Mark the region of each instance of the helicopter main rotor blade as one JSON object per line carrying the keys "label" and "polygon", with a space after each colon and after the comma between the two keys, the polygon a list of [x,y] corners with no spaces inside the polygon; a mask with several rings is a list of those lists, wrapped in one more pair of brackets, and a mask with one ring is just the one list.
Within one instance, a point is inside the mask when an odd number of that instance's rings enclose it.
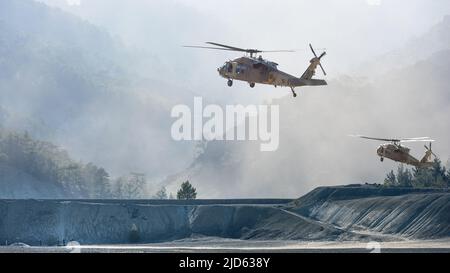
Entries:
{"label": "helicopter main rotor blade", "polygon": [[[225,48],[227,48],[227,49],[235,51],[247,52],[250,50],[246,49],[240,48],[226,45],[212,42],[207,42],[205,43],[209,44]],[[260,52],[258,50],[254,50],[256,53],[256,51]]]}
{"label": "helicopter main rotor blade", "polygon": [[212,42],[207,42],[205,43],[210,44],[218,47],[200,46],[182,46],[185,47],[192,48],[211,49],[218,50],[231,51],[244,52],[252,54],[260,53],[265,52],[265,53],[282,52],[296,52],[293,50],[267,50],[249,49],[245,49],[226,45]]}
{"label": "helicopter main rotor blade", "polygon": [[419,140],[426,139],[430,139],[430,137],[416,137],[414,138],[403,138],[403,140]]}
{"label": "helicopter main rotor blade", "polygon": [[211,47],[199,46],[182,46],[188,48],[193,48],[208,49],[220,50],[227,51],[235,51],[235,50],[224,48]]}
{"label": "helicopter main rotor blade", "polygon": [[400,140],[401,139],[396,139],[380,138],[371,137],[360,135],[350,135],[348,136],[354,137],[366,139],[373,140],[381,141],[392,142],[399,142]]}
{"label": "helicopter main rotor blade", "polygon": [[253,53],[266,53],[283,52],[295,52],[295,50],[268,50],[250,49],[246,49],[230,46],[213,42],[207,42],[205,43],[213,45],[230,49],[230,50],[239,51]]}
{"label": "helicopter main rotor blade", "polygon": [[269,53],[284,52],[297,52],[294,50],[261,50],[260,52],[265,53]]}
{"label": "helicopter main rotor blade", "polygon": [[392,142],[402,143],[409,142],[432,142],[436,140],[431,139],[428,137],[407,138],[399,139],[380,138],[371,137],[360,135],[349,135],[352,137],[356,137],[365,139],[381,141]]}
{"label": "helicopter main rotor blade", "polygon": [[398,142],[404,143],[411,142],[433,142],[436,140],[430,139],[402,139]]}

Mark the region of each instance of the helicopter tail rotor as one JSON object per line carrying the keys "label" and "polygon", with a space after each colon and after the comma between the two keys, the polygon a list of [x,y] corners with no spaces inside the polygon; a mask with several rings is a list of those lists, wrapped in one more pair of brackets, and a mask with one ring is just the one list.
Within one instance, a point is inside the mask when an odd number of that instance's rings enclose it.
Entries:
{"label": "helicopter tail rotor", "polygon": [[320,61],[322,57],[324,57],[326,54],[325,50],[320,56],[317,56],[317,55],[311,44],[309,44],[309,46],[312,52],[315,57],[319,62],[318,64],[320,67],[322,71],[325,76],[327,75]]}
{"label": "helicopter tail rotor", "polygon": [[[421,159],[420,164],[423,166],[428,167],[432,166],[429,164],[432,164],[432,157],[433,155],[436,159],[437,158],[436,154],[432,151],[431,142],[430,142],[429,146],[424,145],[424,146],[426,150],[424,157]],[[419,165],[419,166],[420,167],[421,165]]]}
{"label": "helicopter tail rotor", "polygon": [[425,148],[427,153],[430,153],[428,154],[435,156],[433,157],[437,157],[436,155],[432,150],[432,141],[431,143],[430,141],[429,146],[424,145]]}

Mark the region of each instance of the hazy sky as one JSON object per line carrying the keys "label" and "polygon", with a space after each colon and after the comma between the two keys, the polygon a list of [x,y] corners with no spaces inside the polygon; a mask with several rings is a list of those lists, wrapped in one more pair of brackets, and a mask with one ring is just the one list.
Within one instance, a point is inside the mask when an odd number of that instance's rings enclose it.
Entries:
{"label": "hazy sky", "polygon": [[[265,49],[301,49],[295,54],[271,54],[267,56],[279,62],[289,72],[301,74],[311,55],[307,48],[309,41],[319,48],[326,48],[329,54],[324,62],[330,75],[337,75],[345,72],[362,62],[400,46],[413,37],[421,34],[441,20],[443,16],[450,13],[450,3],[446,0],[414,0],[410,1],[392,0],[338,0],[300,1],[296,0],[276,1],[269,0],[247,1],[232,0],[220,1],[173,0],[167,1],[142,0],[41,0],[54,5],[58,5],[95,23],[122,37],[126,43],[140,47],[156,53],[161,52],[173,54],[180,57],[190,53],[178,46],[185,44],[198,44],[211,40],[244,47],[253,47]],[[234,57],[235,53],[220,53],[202,52],[204,58],[212,59],[216,63],[223,59]]]}
{"label": "hazy sky", "polygon": [[[438,125],[448,112],[438,104],[440,97],[431,97],[433,107],[426,108],[427,116],[416,110],[425,102],[419,89],[411,99],[408,74],[402,76],[398,87],[378,87],[382,81],[378,77],[378,85],[372,89],[360,88],[356,80],[346,76],[362,64],[395,49],[401,48],[409,41],[423,34],[450,12],[450,2],[446,0],[427,1],[423,0],[370,0],[272,1],[268,0],[254,1],[204,1],[182,0],[161,1],[139,0],[40,0],[67,10],[108,31],[130,47],[147,51],[158,59],[164,79],[184,88],[175,91],[182,93],[189,89],[193,94],[202,95],[206,101],[243,103],[252,102],[277,95],[290,96],[289,89],[274,88],[270,86],[259,86],[252,90],[244,83],[237,83],[231,88],[226,87],[226,80],[219,77],[216,70],[223,62],[241,55],[234,52],[221,52],[184,48],[180,45],[199,45],[209,40],[247,48],[272,49],[297,49],[296,53],[284,54],[276,53],[264,56],[281,64],[279,68],[295,75],[302,75],[312,55],[307,47],[310,42],[317,48],[326,48],[328,55],[322,60],[331,86],[321,89],[305,88],[305,95],[300,95],[297,101],[287,99],[283,108],[298,112],[287,126],[293,128],[291,132],[298,150],[298,157],[288,148],[279,153],[277,163],[273,164],[274,157],[268,156],[256,166],[270,166],[263,169],[269,172],[271,166],[277,167],[272,174],[281,170],[285,162],[315,162],[328,157],[337,171],[343,169],[339,180],[352,182],[377,175],[376,179],[379,183],[387,168],[396,164],[390,162],[383,165],[372,163],[378,160],[374,154],[377,143],[369,143],[346,139],[346,135],[354,133],[378,133],[382,136],[397,136],[412,137],[427,134],[439,137],[444,144],[449,132],[447,127]],[[292,175],[286,179],[285,191],[301,187],[294,183],[313,183],[310,187],[334,182],[326,179],[329,173],[316,177],[314,172],[307,173],[309,164],[304,164],[303,168],[293,165]],[[341,162],[341,156],[350,146],[367,149],[358,154],[361,170],[356,171],[352,161]],[[248,185],[241,189],[240,194],[255,193],[254,188],[259,186],[251,179],[260,175],[260,169],[255,169],[255,176],[248,172]],[[383,92],[389,99],[389,106],[371,104]],[[320,155],[314,151],[306,152],[312,142],[320,144]],[[326,149],[345,140],[345,149]],[[450,147],[441,143],[441,154],[448,155]],[[361,107],[360,101],[366,101],[365,106],[355,113],[354,107]],[[267,185],[274,184],[270,176],[266,174]],[[404,112],[408,113],[407,123],[403,122]],[[338,124],[332,119],[338,117],[337,113],[341,114]],[[431,124],[429,117],[439,114]],[[331,97],[327,92],[342,92]],[[397,108],[396,99],[401,101],[401,109]],[[424,151],[416,149],[414,155],[419,155]],[[274,186],[273,191],[278,194],[282,191]],[[303,124],[303,130],[297,129],[296,124]],[[346,86],[353,86],[355,90],[348,91]],[[297,178],[312,178],[305,182]],[[349,109],[340,108],[345,102]],[[193,103],[190,97],[186,104]],[[156,90],[163,94],[167,90]],[[317,77],[323,77],[319,71]],[[303,131],[311,135],[304,136]],[[222,183],[223,187],[231,188]]]}

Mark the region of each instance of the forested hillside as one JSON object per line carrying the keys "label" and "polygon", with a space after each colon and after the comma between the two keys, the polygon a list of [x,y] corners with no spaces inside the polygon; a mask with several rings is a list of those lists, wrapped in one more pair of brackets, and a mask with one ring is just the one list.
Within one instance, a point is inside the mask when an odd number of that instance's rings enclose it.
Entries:
{"label": "forested hillside", "polygon": [[34,140],[26,133],[22,133],[0,130],[0,198],[113,198],[138,198],[146,195],[143,181],[131,176],[112,179],[106,170],[91,163],[86,164],[72,159],[66,151],[49,142]]}

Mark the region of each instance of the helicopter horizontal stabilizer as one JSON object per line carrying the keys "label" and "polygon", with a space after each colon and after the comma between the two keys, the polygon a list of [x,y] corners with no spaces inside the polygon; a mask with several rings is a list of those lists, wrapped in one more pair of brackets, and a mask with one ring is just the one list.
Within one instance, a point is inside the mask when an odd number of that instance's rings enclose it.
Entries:
{"label": "helicopter horizontal stabilizer", "polygon": [[303,80],[302,80],[305,85],[310,86],[320,86],[327,85],[327,82],[325,80],[319,79],[305,79]]}

